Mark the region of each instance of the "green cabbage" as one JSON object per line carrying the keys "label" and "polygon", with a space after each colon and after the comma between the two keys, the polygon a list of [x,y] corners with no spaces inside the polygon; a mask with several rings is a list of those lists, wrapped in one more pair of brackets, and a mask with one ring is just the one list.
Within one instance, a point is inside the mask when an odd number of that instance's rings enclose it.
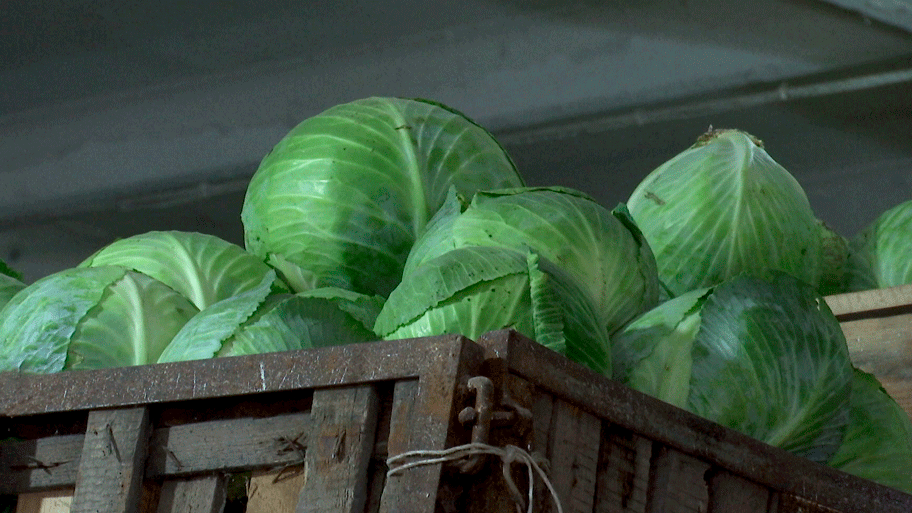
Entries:
{"label": "green cabbage", "polygon": [[143,274],[116,265],[87,268],[72,268],[44,277],[17,293],[0,312],[0,370],[48,373],[66,370],[103,368],[154,363],[171,339],[198,310],[189,300],[166,285]]}
{"label": "green cabbage", "polygon": [[424,262],[456,248],[479,246],[501,247],[521,251],[531,250],[558,266],[574,278],[589,297],[609,334],[618,329],[636,316],[658,303],[659,285],[654,255],[622,204],[611,212],[581,192],[561,187],[536,187],[477,192],[470,204],[463,206],[456,195],[452,194],[418,239],[406,262],[405,274]]}
{"label": "green cabbage", "polygon": [[853,291],[892,287],[912,283],[912,206],[912,200],[896,205],[884,212],[876,219],[860,231],[850,240],[849,248],[848,279],[848,290]]}
{"label": "green cabbage", "polygon": [[589,296],[570,275],[546,259],[530,251],[520,251],[495,247],[472,246],[453,249],[413,267],[392,292],[382,308],[374,326],[375,333],[385,339],[420,337],[452,333],[475,339],[488,331],[510,327],[544,345],[600,372],[610,372],[610,350],[609,337]]}
{"label": "green cabbage", "polygon": [[275,275],[271,272],[255,288],[213,304],[199,312],[176,335],[160,356],[159,362],[180,361],[321,347],[350,343],[374,341],[377,337],[371,329],[382,304],[381,298],[364,296],[350,291],[334,288],[315,289],[296,294],[274,292],[272,285]]}
{"label": "green cabbage", "polygon": [[829,461],[828,465],[843,471],[912,494],[912,422],[907,414],[883,388],[874,375],[855,369],[851,389],[849,421],[843,443]]}
{"label": "green cabbage", "polygon": [[803,190],[793,176],[771,158],[759,141],[748,134],[735,130],[721,130],[707,133],[694,145],[658,167],[635,188],[627,203],[630,212],[654,252],[660,278],[672,295],[714,285],[742,273],[762,274],[771,269],[787,272],[815,286],[819,284],[823,270],[821,231]]}
{"label": "green cabbage", "polygon": [[375,97],[338,105],[301,123],[282,139],[264,159],[250,181],[241,214],[247,249],[276,267],[296,292],[329,285],[384,298],[399,283],[405,259],[418,234],[443,203],[451,186],[469,197],[479,190],[524,185],[509,156],[486,130],[449,108],[428,101]]}
{"label": "green cabbage", "polygon": [[[203,309],[214,303],[256,287],[271,268],[254,255],[239,246],[212,235],[193,232],[171,231],[152,231],[116,241],[104,247],[81,263],[79,267],[122,266],[147,275],[169,286],[189,299],[199,309]],[[288,286],[276,278],[272,285],[280,290],[288,290]]]}
{"label": "green cabbage", "polygon": [[774,272],[764,279],[742,275],[712,287],[687,292],[662,304],[638,318],[613,337],[612,354],[615,378],[636,389],[775,446],[783,448],[818,462],[825,462],[841,443],[847,420],[852,368],[844,335],[838,321],[813,287],[785,273]]}

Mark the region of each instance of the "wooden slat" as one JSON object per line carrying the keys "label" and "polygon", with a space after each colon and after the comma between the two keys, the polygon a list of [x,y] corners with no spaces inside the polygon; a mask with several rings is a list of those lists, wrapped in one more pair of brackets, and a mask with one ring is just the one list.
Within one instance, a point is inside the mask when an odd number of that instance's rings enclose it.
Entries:
{"label": "wooden slat", "polygon": [[709,468],[709,464],[686,454],[666,447],[660,447],[653,462],[652,477],[649,494],[650,498],[646,513],[707,513],[709,498],[708,486],[704,477]]}
{"label": "wooden slat", "polygon": [[0,453],[0,473],[3,477],[0,481],[0,494],[17,494],[40,491],[49,489],[74,486],[85,437],[83,434],[73,435],[57,436],[19,442],[5,442]]}
{"label": "wooden slat", "polygon": [[86,434],[76,480],[76,485],[71,509],[72,513],[132,513],[139,510],[141,497],[144,465],[149,436],[151,432],[148,409],[144,407],[113,410],[99,410],[90,412]]}
{"label": "wooden slat", "polygon": [[850,315],[857,316],[866,312],[905,307],[912,305],[912,284],[894,287],[826,296],[825,300],[833,313],[838,317]]}
{"label": "wooden slat", "polygon": [[297,513],[352,513],[363,511],[367,492],[368,467],[375,442],[379,400],[377,390],[371,384],[354,387],[324,389],[315,391],[311,414],[312,420],[308,449],[305,458],[306,478],[296,510]]}
{"label": "wooden slat", "polygon": [[185,479],[169,480],[163,483],[156,513],[221,513],[225,507],[226,497],[227,480],[225,474],[216,474]]}
{"label": "wooden slat", "polygon": [[69,489],[53,490],[19,495],[16,505],[15,513],[69,513],[71,506],[73,491]]}
{"label": "wooden slat", "polygon": [[[551,480],[561,501],[564,512],[591,512],[594,506],[602,423],[599,419],[564,401],[557,400],[554,405],[548,449],[548,455]],[[546,511],[557,511],[552,504]]]}
{"label": "wooden slat", "polygon": [[468,340],[458,335],[442,335],[433,337],[353,344],[311,349],[182,362],[49,374],[35,374],[12,372],[0,372],[0,417],[12,417],[57,412],[123,407],[166,402],[241,396],[266,392],[288,391],[375,381],[415,378],[422,374],[427,374],[467,349]]}
{"label": "wooden slat", "polygon": [[245,513],[294,513],[306,478],[303,465],[278,470],[264,471],[256,471],[252,473],[249,483]]}
{"label": "wooden slat", "polygon": [[[411,424],[415,416],[415,410],[419,392],[419,384],[417,380],[404,380],[396,383],[394,387],[390,426],[390,434],[387,443],[388,455],[399,454],[409,451],[411,446],[408,434],[412,428]],[[417,467],[409,471],[409,480],[396,479],[387,481],[382,493],[380,503],[380,511],[386,513],[392,513],[397,510],[391,505],[403,494],[405,487],[410,480],[426,478],[431,479],[436,470],[429,467]],[[416,476],[417,472],[425,476]]]}
{"label": "wooden slat", "polygon": [[598,477],[598,489],[596,495],[596,513],[645,513],[647,503],[653,442],[624,429],[611,425],[603,436]]}
{"label": "wooden slat", "polygon": [[307,441],[307,434],[311,425],[310,413],[292,413],[265,418],[246,418],[218,421],[211,421],[157,429],[153,434],[147,471],[149,477],[176,476],[216,470],[228,471],[298,464],[302,462]]}
{"label": "wooden slat", "polygon": [[741,477],[725,472],[718,472],[706,479],[709,487],[709,504],[708,513],[768,513],[770,494],[768,489]]}

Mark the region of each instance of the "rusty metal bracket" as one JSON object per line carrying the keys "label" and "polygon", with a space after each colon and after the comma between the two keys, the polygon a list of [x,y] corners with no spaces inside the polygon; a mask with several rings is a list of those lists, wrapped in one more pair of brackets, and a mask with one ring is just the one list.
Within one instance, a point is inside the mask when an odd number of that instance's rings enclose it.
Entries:
{"label": "rusty metal bracket", "polygon": [[[503,393],[500,401],[501,405],[509,409],[501,410],[496,409],[497,399],[497,390],[491,379],[484,376],[476,376],[469,379],[467,385],[468,389],[475,392],[475,407],[467,407],[460,411],[458,418],[463,425],[472,425],[471,443],[484,444],[490,444],[491,428],[511,425],[515,425],[522,420],[524,425],[530,424],[532,416],[531,411],[523,407],[507,394]],[[485,458],[489,455],[475,454],[461,461],[457,465],[461,472],[471,474],[480,470]]]}

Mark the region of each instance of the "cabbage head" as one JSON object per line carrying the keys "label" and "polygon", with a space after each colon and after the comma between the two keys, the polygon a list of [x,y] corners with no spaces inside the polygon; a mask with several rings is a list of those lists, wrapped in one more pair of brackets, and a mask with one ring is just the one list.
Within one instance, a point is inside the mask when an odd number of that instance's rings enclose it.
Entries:
{"label": "cabbage head", "polygon": [[712,287],[690,291],[659,305],[632,322],[612,338],[612,353],[615,378],[640,391],[772,445],[777,446],[821,463],[826,462],[841,444],[848,419],[848,401],[852,375],[852,367],[845,338],[838,321],[813,287],[785,273],[773,272],[766,279],[742,275]]}
{"label": "cabbage head", "polygon": [[912,283],[912,206],[912,199],[894,206],[881,214],[872,222],[856,234],[849,242],[848,287],[849,291],[857,291],[898,286]]}
{"label": "cabbage head", "polygon": [[372,328],[382,303],[382,298],[364,296],[344,289],[330,288],[314,289],[296,294],[276,292],[273,286],[274,272],[270,272],[257,287],[213,304],[201,311],[184,325],[158,359],[159,363],[313,348],[377,340]]}
{"label": "cabbage head", "polygon": [[50,373],[66,370],[93,369],[155,363],[175,334],[199,311],[190,301],[167,285],[144,274],[117,265],[85,268],[75,267],[47,276],[19,291],[0,312],[0,371],[14,371]]}
{"label": "cabbage head", "polygon": [[384,340],[458,333],[474,340],[490,330],[512,328],[551,349],[600,372],[610,373],[610,353],[609,336],[588,293],[567,272],[531,250],[520,251],[506,248],[483,246],[470,246],[453,249],[411,268],[391,294],[381,310],[374,326],[374,332]]}
{"label": "cabbage head", "polygon": [[455,194],[451,194],[446,203],[430,222],[414,246],[407,260],[405,273],[426,261],[457,248],[476,246],[487,246],[534,252],[559,267],[577,281],[581,289],[586,292],[609,334],[658,303],[659,285],[655,259],[650,248],[623,205],[610,211],[582,192],[562,187],[528,187],[478,192],[468,205],[464,205]]}
{"label": "cabbage head", "polygon": [[[81,263],[79,267],[122,266],[144,274],[169,286],[186,297],[199,309],[203,309],[214,303],[241,293],[256,287],[271,270],[264,262],[241,247],[213,235],[194,232],[172,231],[152,231],[118,240],[102,248]],[[288,287],[272,273],[274,280],[271,286],[287,291]]]}
{"label": "cabbage head", "polygon": [[912,423],[908,415],[884,389],[876,377],[855,368],[851,389],[849,422],[842,444],[829,461],[828,465],[843,471],[912,494]]}
{"label": "cabbage head", "polygon": [[477,190],[522,186],[522,181],[510,157],[486,130],[449,107],[423,100],[373,97],[338,105],[300,123],[285,136],[263,160],[249,183],[241,215],[247,249],[275,267],[296,291],[329,286],[385,297],[399,282],[406,257],[415,240],[433,214],[441,207],[451,187],[470,198]]}
{"label": "cabbage head", "polygon": [[736,130],[719,130],[706,133],[695,144],[652,171],[634,190],[627,203],[630,212],[655,254],[659,276],[672,295],[714,285],[742,273],[761,274],[771,269],[787,272],[815,286],[820,282],[822,271],[821,231],[803,189],[790,173],[771,158],[760,141],[744,132]]}

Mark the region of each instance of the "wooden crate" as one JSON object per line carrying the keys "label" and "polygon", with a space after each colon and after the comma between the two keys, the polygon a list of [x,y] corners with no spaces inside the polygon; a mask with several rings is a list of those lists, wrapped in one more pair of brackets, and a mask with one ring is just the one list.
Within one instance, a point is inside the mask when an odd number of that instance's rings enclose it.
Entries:
{"label": "wooden crate", "polygon": [[901,407],[912,417],[912,284],[897,287],[835,295],[826,297],[827,304],[839,320],[845,334],[853,362],[861,369],[875,375]]}
{"label": "wooden crate", "polygon": [[[505,473],[503,458],[532,453],[543,465],[564,512],[739,512],[912,512],[912,496],[844,474],[771,447],[639,393],[573,363],[512,331],[490,332],[475,343],[456,335],[201,361],[50,375],[0,374],[0,428],[22,441],[0,443],[0,493],[20,495],[74,489],[71,512],[217,512],[246,503],[257,511],[338,512],[514,512],[530,486],[526,467],[513,462]],[[388,458],[417,450],[441,451],[454,447],[488,447],[501,455],[472,455],[469,459],[401,468],[388,477]],[[534,512],[559,512],[544,480],[532,478]],[[243,484],[240,502],[230,500],[239,477]],[[266,505],[252,506],[267,490],[272,498]],[[514,498],[505,475],[516,485],[520,498]]]}

